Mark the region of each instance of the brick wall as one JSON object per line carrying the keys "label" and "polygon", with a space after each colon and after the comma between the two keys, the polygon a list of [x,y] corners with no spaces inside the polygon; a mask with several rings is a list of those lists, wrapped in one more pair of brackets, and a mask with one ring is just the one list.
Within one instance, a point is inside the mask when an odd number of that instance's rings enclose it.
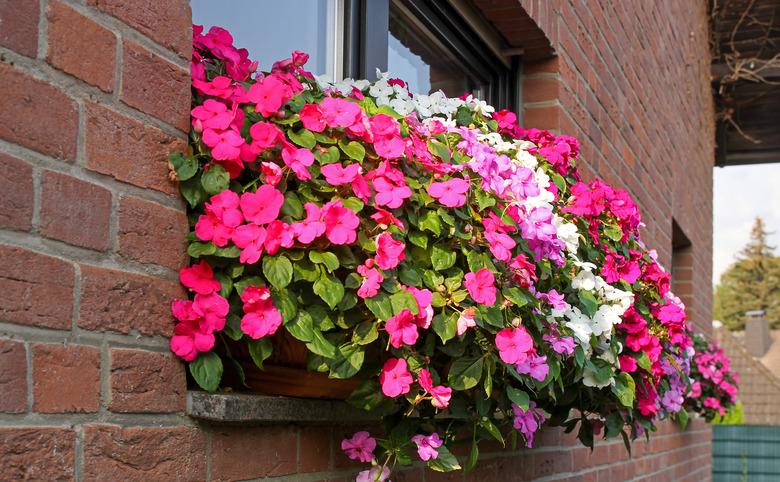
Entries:
{"label": "brick wall", "polygon": [[[278,476],[278,480],[342,481],[355,472],[338,451],[338,441],[354,427],[275,425],[253,427],[200,424],[184,415],[186,387],[184,367],[168,353],[167,337],[171,334],[169,299],[182,295],[175,272],[184,261],[181,239],[187,228],[182,204],[167,176],[166,154],[185,147],[189,105],[188,55],[190,14],[187,0],[0,0],[0,93],[5,121],[0,122],[0,449],[0,473],[9,480],[231,480]],[[521,1],[560,56],[526,65],[523,86],[525,123],[580,136],[588,172],[630,189],[639,199],[649,226],[645,238],[670,263],[672,217],[692,242],[695,300],[690,309],[698,322],[709,318],[712,131],[712,111],[708,94],[704,5],[692,2],[628,2],[620,3]],[[416,469],[400,473],[396,480],[704,480],[710,475],[710,429],[697,420],[684,434],[667,425],[649,442],[639,442],[629,460],[620,442],[600,443],[592,454],[558,430],[544,430],[539,448],[509,453],[484,447],[485,461],[474,474],[439,475]]]}

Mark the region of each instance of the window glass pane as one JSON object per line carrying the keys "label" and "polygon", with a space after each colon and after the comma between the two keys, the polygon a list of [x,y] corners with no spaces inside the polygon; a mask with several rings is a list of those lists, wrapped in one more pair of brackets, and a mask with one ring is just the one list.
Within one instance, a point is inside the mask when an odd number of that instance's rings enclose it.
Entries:
{"label": "window glass pane", "polygon": [[338,13],[340,0],[286,0],[282,1],[250,0],[191,0],[193,23],[203,25],[206,32],[213,25],[225,28],[232,33],[236,47],[248,49],[251,59],[260,61],[260,70],[270,70],[273,62],[289,57],[293,50],[298,50],[308,53],[311,57],[306,67],[316,75],[326,75],[331,78],[338,74],[337,29],[339,22]]}
{"label": "window glass pane", "polygon": [[472,76],[468,75],[459,65],[452,52],[448,52],[430,32],[414,20],[405,15],[395,4],[391,4],[388,45],[388,69],[390,76],[399,78],[408,83],[411,91],[425,94],[440,90],[449,96],[454,97],[474,91],[477,85]]}

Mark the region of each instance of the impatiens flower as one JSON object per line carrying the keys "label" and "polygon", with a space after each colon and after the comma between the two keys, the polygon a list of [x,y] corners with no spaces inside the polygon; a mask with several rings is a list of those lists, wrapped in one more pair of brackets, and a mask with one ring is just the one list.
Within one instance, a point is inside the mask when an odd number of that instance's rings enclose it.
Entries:
{"label": "impatiens flower", "polygon": [[266,122],[257,122],[250,127],[250,134],[252,141],[250,145],[256,155],[269,148],[275,147],[280,140],[284,139],[284,135],[280,129],[274,124]]}
{"label": "impatiens flower", "polygon": [[377,249],[376,251],[375,260],[378,267],[384,270],[389,270],[395,268],[406,257],[405,252],[406,245],[403,241],[395,240],[390,233],[382,233],[377,237],[376,242]]}
{"label": "impatiens flower", "polygon": [[259,80],[250,87],[246,95],[246,101],[250,102],[255,104],[255,110],[265,117],[268,117],[275,113],[292,97],[293,93],[289,86],[281,80],[279,76],[275,74],[270,74]]}
{"label": "impatiens flower", "polygon": [[448,181],[431,183],[427,188],[427,193],[436,199],[442,204],[448,207],[459,207],[464,205],[466,201],[466,194],[469,189],[469,183],[465,179],[455,178]]}
{"label": "impatiens flower", "polygon": [[533,340],[523,326],[519,326],[515,328],[505,328],[497,333],[495,340],[496,345],[499,351],[500,358],[507,364],[516,364],[523,363],[528,356],[528,354],[533,348]]}
{"label": "impatiens flower", "polygon": [[381,229],[386,230],[388,229],[390,225],[394,225],[398,227],[402,232],[405,228],[403,222],[397,218],[390,212],[386,210],[379,208],[375,208],[376,212],[370,216],[374,220],[375,220]]}
{"label": "impatiens flower", "polygon": [[282,157],[284,162],[296,175],[299,179],[304,181],[311,179],[311,175],[307,167],[312,165],[315,159],[313,154],[310,150],[303,148],[292,149],[290,148],[286,148],[282,150]]}
{"label": "impatiens flower", "polygon": [[471,307],[466,309],[461,313],[457,322],[456,335],[461,336],[466,332],[468,328],[477,326],[476,325],[475,317],[476,311],[475,307]]}
{"label": "impatiens flower", "polygon": [[386,330],[390,336],[390,343],[394,348],[399,348],[403,345],[414,345],[418,338],[418,327],[414,321],[414,316],[409,309],[404,309],[396,315],[388,319],[385,325]]}
{"label": "impatiens flower", "polygon": [[356,230],[360,223],[360,219],[351,209],[344,207],[340,200],[329,202],[323,206],[322,211],[324,221],[326,229],[326,236],[331,243],[339,245],[354,243],[357,238]]}
{"label": "impatiens flower", "polygon": [[534,434],[538,431],[545,419],[544,414],[540,409],[536,408],[536,404],[532,399],[529,403],[528,410],[524,410],[516,404],[512,403],[512,408],[515,416],[513,425],[515,429],[519,430],[522,434],[525,440],[527,448],[533,448]]}
{"label": "impatiens flower", "polygon": [[415,318],[415,323],[420,327],[424,329],[429,329],[433,316],[433,309],[431,305],[432,301],[432,292],[427,289],[421,289],[411,286],[407,286],[401,285],[402,288],[412,294],[414,297],[418,307],[418,314]]}
{"label": "impatiens flower", "polygon": [[375,200],[377,205],[395,209],[401,206],[404,200],[412,196],[412,192],[408,185],[402,172],[390,166],[389,162],[385,161],[379,167],[365,176],[370,180],[376,193]]}
{"label": "impatiens flower", "polygon": [[201,325],[209,332],[222,330],[225,325],[227,315],[229,311],[229,305],[228,301],[217,293],[206,295],[196,294],[192,306],[192,310],[198,317],[202,318]]}
{"label": "impatiens flower", "polygon": [[357,267],[357,271],[364,279],[357,291],[357,295],[364,299],[372,297],[379,293],[380,284],[384,279],[384,277],[374,265],[374,261],[372,259],[368,259],[365,263]]}
{"label": "impatiens flower", "polygon": [[475,273],[473,272],[467,273],[464,278],[464,283],[471,297],[478,303],[488,306],[495,304],[496,298],[496,289],[494,285],[495,278],[493,272],[486,268],[483,268]]}
{"label": "impatiens flower", "polygon": [[239,133],[232,129],[217,130],[211,129],[204,129],[202,139],[204,143],[211,148],[211,154],[214,159],[219,160],[234,160],[240,157],[241,147],[245,142]]}
{"label": "impatiens flower", "polygon": [[211,99],[207,99],[203,104],[196,107],[192,110],[192,118],[199,122],[203,129],[207,129],[222,130],[227,129],[233,120],[233,116],[231,112],[224,103]]}
{"label": "impatiens flower", "polygon": [[328,183],[335,186],[352,183],[362,171],[361,165],[355,162],[344,167],[339,163],[333,163],[321,166],[321,172],[325,179]]}
{"label": "impatiens flower", "polygon": [[275,186],[281,181],[283,174],[282,168],[278,164],[270,162],[261,162],[261,171],[265,184]]}
{"label": "impatiens flower", "polygon": [[322,132],[327,126],[321,108],[316,104],[305,104],[299,114],[301,120],[305,129],[315,132]]}
{"label": "impatiens flower", "polygon": [[278,251],[280,247],[288,248],[293,246],[294,240],[294,232],[291,225],[285,223],[279,220],[275,220],[267,225],[264,246],[266,251],[269,255],[273,255]]}
{"label": "impatiens flower", "polygon": [[263,248],[266,236],[266,229],[255,224],[245,224],[236,228],[233,234],[232,239],[235,245],[242,249],[239,258],[239,262],[247,264],[253,264],[258,262],[263,252]]}
{"label": "impatiens flower", "polygon": [[330,127],[349,127],[356,123],[362,113],[360,106],[356,103],[345,99],[331,97],[327,97],[319,104],[325,121]]}
{"label": "impatiens flower", "polygon": [[284,202],[284,197],[280,191],[273,187],[268,185],[261,185],[255,193],[247,192],[241,195],[240,202],[241,209],[246,220],[259,225],[267,224],[277,219],[281,208]]}
{"label": "impatiens flower", "polygon": [[390,476],[391,472],[390,468],[386,466],[380,466],[378,465],[366,470],[360,471],[355,478],[355,482],[383,482],[388,481]]}
{"label": "impatiens flower", "polygon": [[545,380],[549,371],[549,366],[546,362],[547,358],[546,356],[539,356],[535,354],[529,354],[524,361],[514,365],[519,374],[525,374],[536,380],[541,382]]}
{"label": "impatiens flower", "polygon": [[548,334],[544,334],[543,337],[544,340],[549,342],[552,348],[556,353],[565,355],[570,356],[574,353],[575,347],[575,343],[573,337],[560,337],[553,335]]}
{"label": "impatiens flower", "polygon": [[418,376],[418,382],[422,389],[431,395],[432,398],[431,403],[435,408],[444,408],[448,407],[452,392],[451,388],[442,385],[434,386],[430,373],[427,369],[421,369]]}
{"label": "impatiens flower", "polygon": [[243,302],[243,310],[245,314],[242,318],[240,325],[241,330],[253,339],[257,339],[274,334],[281,325],[282,321],[281,314],[274,305],[268,287],[254,286],[247,286],[240,295]]}
{"label": "impatiens flower", "polygon": [[489,248],[494,257],[500,261],[509,262],[512,254],[511,250],[516,246],[516,242],[509,235],[495,231],[487,231],[485,234],[485,240],[489,243]]}
{"label": "impatiens flower", "polygon": [[221,289],[221,283],[214,278],[213,270],[210,265],[205,261],[201,262],[181,269],[179,275],[180,282],[186,287],[199,294],[206,295],[217,292]]}
{"label": "impatiens flower", "polygon": [[419,434],[412,437],[411,440],[417,447],[418,454],[421,460],[426,461],[438,458],[438,449],[444,443],[436,432],[428,436]]}
{"label": "impatiens flower", "polygon": [[174,334],[171,339],[170,344],[171,350],[178,356],[186,361],[191,361],[195,359],[199,353],[209,351],[213,348],[215,341],[213,333],[204,331],[200,328],[199,324],[191,322],[183,322],[175,325],[174,330]]}
{"label": "impatiens flower", "polygon": [[409,392],[413,381],[412,375],[409,373],[407,363],[403,358],[389,358],[384,364],[380,377],[380,383],[384,394],[388,397],[394,398],[398,396]]}
{"label": "impatiens flower", "polygon": [[321,221],[321,210],[315,203],[307,202],[304,206],[307,216],[303,221],[293,224],[292,229],[298,241],[304,244],[311,244],[316,238],[325,233],[325,223]]}
{"label": "impatiens flower", "polygon": [[373,453],[377,444],[375,439],[370,436],[369,432],[363,431],[358,431],[351,438],[342,440],[341,444],[341,448],[350,459],[362,462],[370,462],[375,458]]}
{"label": "impatiens flower", "polygon": [[387,159],[394,159],[400,157],[404,152],[406,144],[400,134],[400,125],[397,120],[392,117],[385,114],[378,114],[373,116],[369,119],[369,123],[374,140],[374,148],[378,156]]}

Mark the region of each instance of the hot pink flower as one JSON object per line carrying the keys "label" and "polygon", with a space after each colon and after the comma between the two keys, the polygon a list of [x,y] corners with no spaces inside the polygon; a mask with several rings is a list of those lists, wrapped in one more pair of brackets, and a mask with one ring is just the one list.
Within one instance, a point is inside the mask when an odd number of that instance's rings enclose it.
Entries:
{"label": "hot pink flower", "polygon": [[430,373],[427,369],[421,369],[418,376],[418,382],[422,388],[432,396],[432,405],[437,408],[444,408],[448,407],[452,392],[451,388],[442,385],[434,386],[432,380]]}
{"label": "hot pink flower", "polygon": [[387,159],[394,159],[400,157],[404,152],[406,144],[400,133],[400,125],[397,120],[392,117],[385,114],[379,114],[372,116],[369,120],[370,127],[374,138],[374,148],[378,156]]}
{"label": "hot pink flower", "polygon": [[309,244],[325,232],[325,225],[321,220],[321,210],[316,204],[309,202],[304,205],[307,215],[303,221],[293,224],[292,229],[298,241],[304,244]]}
{"label": "hot pink flower", "polygon": [[239,133],[232,129],[221,130],[205,129],[202,135],[203,143],[212,148],[212,157],[216,160],[234,160],[239,159],[242,146],[245,142]]}
{"label": "hot pink flower", "polygon": [[438,434],[433,432],[432,434],[427,436],[419,434],[412,437],[411,441],[417,445],[417,449],[418,455],[423,461],[427,461],[431,459],[437,459],[439,454],[437,450],[443,443]]}
{"label": "hot pink flower", "polygon": [[266,336],[274,334],[281,325],[282,319],[280,312],[276,309],[271,298],[269,288],[262,286],[247,286],[241,294],[241,299],[243,302],[243,310],[245,314],[242,318],[240,326],[242,331],[248,335],[251,339],[259,339]]}
{"label": "hot pink flower", "polygon": [[413,381],[412,375],[409,373],[407,363],[403,358],[389,358],[384,364],[380,377],[380,382],[384,394],[389,397],[394,398],[398,396],[409,392]]}
{"label": "hot pink flower", "polygon": [[418,327],[415,323],[415,318],[409,309],[405,309],[400,312],[386,321],[385,328],[390,336],[390,344],[396,348],[400,348],[403,344],[410,345],[414,345],[418,338]]}
{"label": "hot pink flower", "polygon": [[171,339],[170,344],[171,350],[178,356],[186,361],[191,361],[195,359],[200,352],[209,352],[213,347],[215,342],[215,338],[213,334],[202,330],[197,323],[187,321],[176,324],[174,328],[174,335]]}
{"label": "hot pink flower", "polygon": [[395,268],[401,261],[405,259],[405,249],[406,245],[403,241],[395,240],[390,233],[381,233],[376,239],[376,251],[375,260],[380,269],[389,270]]}
{"label": "hot pink flower", "polygon": [[467,273],[464,278],[464,283],[471,297],[477,302],[487,306],[492,306],[496,300],[496,289],[494,285],[495,278],[493,272],[486,268],[483,268],[475,273],[473,272]]}
{"label": "hot pink flower", "polygon": [[245,100],[255,104],[255,110],[265,117],[268,117],[275,113],[292,97],[293,93],[289,86],[284,82],[280,78],[277,74],[270,74],[259,80],[250,87],[245,97]]}
{"label": "hot pink flower", "polygon": [[353,243],[357,238],[356,230],[360,223],[358,216],[351,209],[344,207],[340,200],[329,202],[323,206],[322,213],[326,228],[326,236],[331,243],[339,245]]}
{"label": "hot pink flower", "polygon": [[216,245],[222,247],[226,246],[232,235],[234,229],[243,222],[243,216],[239,209],[239,199],[237,194],[230,190],[225,190],[218,194],[211,197],[210,201],[205,204],[205,214],[200,216],[195,226],[195,233],[198,238],[203,241],[211,241]]}
{"label": "hot pink flower", "polygon": [[197,106],[192,110],[191,114],[194,120],[193,125],[198,121],[203,129],[223,130],[228,128],[233,120],[233,116],[231,112],[224,103],[211,99],[206,99],[202,105]]}
{"label": "hot pink flower", "polygon": [[506,328],[500,331],[496,336],[496,345],[499,351],[500,358],[507,364],[517,364],[525,361],[529,353],[533,348],[533,340],[524,327],[520,326],[514,328]]}
{"label": "hot pink flower", "polygon": [[516,242],[509,235],[494,231],[485,231],[485,238],[489,245],[489,249],[496,259],[506,262],[510,262],[512,254],[511,250],[516,246]]}
{"label": "hot pink flower", "polygon": [[380,228],[384,230],[388,229],[390,225],[394,225],[398,227],[402,232],[405,228],[403,222],[396,217],[390,212],[386,210],[379,208],[375,208],[376,212],[369,217],[376,221]]}
{"label": "hot pink flower", "polygon": [[241,209],[246,220],[259,225],[267,224],[277,219],[282,205],[284,204],[284,197],[282,193],[272,186],[268,185],[261,185],[255,193],[247,192],[241,195],[240,202]]}
{"label": "hot pink flower", "polygon": [[232,96],[235,90],[232,80],[228,77],[224,76],[217,76],[210,82],[203,80],[193,80],[192,85],[200,92],[204,94],[226,99]]}
{"label": "hot pink flower", "polygon": [[413,295],[418,307],[418,314],[415,318],[415,322],[420,328],[427,329],[429,328],[433,317],[433,309],[431,305],[432,301],[432,294],[430,290],[426,289],[421,289],[411,286],[407,286],[401,285],[402,288]]}
{"label": "hot pink flower", "polygon": [[272,186],[276,186],[281,180],[283,176],[283,172],[281,168],[278,164],[271,162],[261,162],[261,171],[265,184]]}
{"label": "hot pink flower", "polygon": [[321,109],[326,123],[331,127],[349,127],[356,123],[362,113],[360,106],[355,102],[340,98],[327,97],[319,104]]}
{"label": "hot pink flower", "polygon": [[456,332],[458,336],[462,336],[466,332],[468,328],[476,326],[475,316],[476,310],[473,306],[464,310],[461,314],[457,322],[457,330]]}
{"label": "hot pink flower", "polygon": [[307,167],[312,165],[314,161],[314,156],[310,150],[303,148],[292,149],[286,148],[282,150],[282,158],[286,165],[292,169],[300,180],[307,180],[311,179],[311,175]]}
{"label": "hot pink flower", "polygon": [[288,248],[293,246],[294,242],[294,233],[291,225],[289,225],[279,220],[274,220],[266,228],[266,235],[264,244],[266,252],[270,255],[272,255],[276,253],[280,247]]}
{"label": "hot pink flower", "polygon": [[380,284],[384,279],[383,275],[374,266],[374,261],[371,259],[367,259],[365,263],[357,267],[357,271],[364,279],[360,287],[357,291],[357,295],[364,299],[373,297],[379,292]]}
{"label": "hot pink flower", "polygon": [[545,380],[549,372],[549,366],[546,362],[547,358],[546,356],[540,356],[533,353],[529,353],[525,360],[515,365],[516,370],[521,374],[525,374],[540,382]]}
{"label": "hot pink flower", "polygon": [[335,186],[352,183],[361,172],[362,170],[361,166],[357,163],[353,163],[345,167],[344,167],[339,163],[333,163],[321,166],[321,172],[328,183]]}
{"label": "hot pink flower", "polygon": [[199,317],[203,319],[201,325],[206,331],[210,332],[222,330],[225,324],[227,315],[229,311],[229,305],[228,301],[217,293],[206,295],[196,294],[192,306],[192,311]]}
{"label": "hot pink flower", "polygon": [[326,127],[326,123],[319,105],[315,104],[305,104],[299,114],[304,127],[305,128],[311,131],[318,132],[322,132]]}
{"label": "hot pink flower", "polygon": [[367,431],[361,431],[356,433],[349,439],[343,439],[341,443],[341,448],[350,459],[354,460],[358,460],[362,462],[371,462],[374,457],[373,453],[376,447],[376,441]]}
{"label": "hot pink flower", "polygon": [[204,260],[199,263],[188,267],[181,268],[179,275],[180,282],[186,287],[199,294],[206,295],[217,292],[221,289],[221,283],[214,278],[213,270],[210,265]]}
{"label": "hot pink flower", "polygon": [[276,125],[266,122],[257,122],[250,127],[250,135],[252,139],[251,146],[255,154],[255,156],[267,149],[275,147],[281,139],[284,139],[284,135]]}
{"label": "hot pink flower", "polygon": [[392,209],[399,208],[402,204],[404,199],[411,197],[412,193],[406,182],[405,178],[402,172],[397,169],[390,167],[389,163],[385,161],[376,169],[367,174],[367,178],[372,181],[373,188],[376,192],[375,200],[377,205],[382,206],[386,206]]}
{"label": "hot pink flower", "polygon": [[442,204],[448,207],[459,207],[464,205],[466,201],[466,194],[469,188],[469,184],[465,179],[455,178],[448,181],[440,182],[433,182],[428,186],[427,191],[432,197],[436,199]]}
{"label": "hot pink flower", "polygon": [[240,262],[246,264],[253,264],[259,261],[262,255],[266,234],[266,229],[255,224],[245,224],[236,228],[233,234],[232,239],[235,245],[242,249],[239,258]]}
{"label": "hot pink flower", "polygon": [[362,200],[365,204],[368,202],[371,195],[371,191],[369,186],[364,176],[359,175],[354,178],[351,184],[352,189],[355,196]]}

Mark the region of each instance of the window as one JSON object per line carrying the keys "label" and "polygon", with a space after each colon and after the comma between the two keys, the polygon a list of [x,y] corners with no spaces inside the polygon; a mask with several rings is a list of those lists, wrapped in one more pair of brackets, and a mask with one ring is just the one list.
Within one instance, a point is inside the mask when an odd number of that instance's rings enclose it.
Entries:
{"label": "window", "polygon": [[469,92],[499,108],[517,109],[517,58],[502,57],[494,39],[500,38],[486,21],[478,22],[481,18],[467,0],[432,2],[424,0],[287,0],[280,2],[241,0],[218,2],[211,0],[192,0],[193,22],[204,26],[219,25],[229,29],[234,36],[237,45],[247,47],[255,59],[259,60],[262,69],[268,69],[274,61],[287,57],[294,49],[310,53],[309,69],[314,73],[333,79],[348,77],[374,79],[377,68],[408,82],[413,92],[428,93],[442,89],[449,97]]}

